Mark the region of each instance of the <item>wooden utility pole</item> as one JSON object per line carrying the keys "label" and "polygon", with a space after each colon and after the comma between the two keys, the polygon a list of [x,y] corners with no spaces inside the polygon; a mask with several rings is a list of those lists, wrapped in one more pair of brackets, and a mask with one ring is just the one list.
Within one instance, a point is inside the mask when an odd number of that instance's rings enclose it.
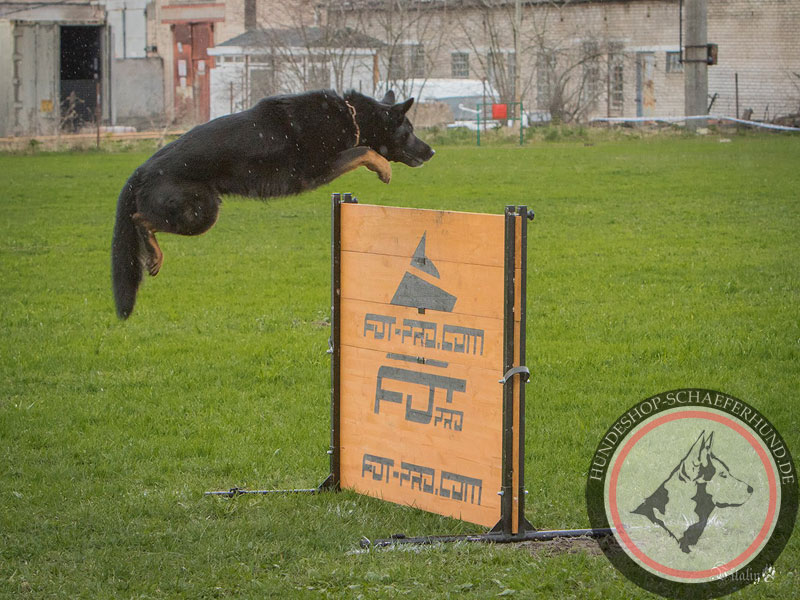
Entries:
{"label": "wooden utility pole", "polygon": [[[683,58],[684,64],[685,98],[685,116],[691,116],[707,115],[708,82],[707,43],[707,0],[685,0],[685,46]],[[691,130],[706,126],[706,120],[692,120],[687,122],[687,128]]]}

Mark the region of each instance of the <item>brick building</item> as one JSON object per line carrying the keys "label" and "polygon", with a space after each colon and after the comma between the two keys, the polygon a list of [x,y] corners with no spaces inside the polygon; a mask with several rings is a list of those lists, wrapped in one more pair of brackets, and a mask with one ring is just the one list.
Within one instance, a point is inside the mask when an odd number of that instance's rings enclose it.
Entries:
{"label": "brick building", "polygon": [[[416,65],[415,78],[461,78],[487,81],[498,93],[501,101],[522,100],[527,110],[568,120],[580,120],[601,116],[684,116],[684,66],[682,58],[682,0],[579,0],[555,2],[530,0],[521,3],[521,27],[515,28],[514,2],[505,0],[426,2],[415,12],[409,9],[404,16],[393,8],[394,20],[380,10],[381,2],[349,2],[349,20],[377,39],[401,40],[384,51],[381,76],[386,85],[403,89],[409,77],[410,56]],[[739,114],[750,108],[754,118],[766,120],[800,111],[800,0],[707,0],[708,41],[718,46],[718,64],[708,67],[710,112],[727,116],[737,116],[737,74]],[[520,57],[516,56],[515,32],[519,36]]]}
{"label": "brick building", "polygon": [[[0,135],[48,134],[100,118],[104,125],[132,125],[143,128],[178,122],[186,125],[206,120],[212,115],[211,72],[218,67],[216,58],[236,47],[230,41],[256,30],[308,33],[326,31],[341,45],[340,31],[353,39],[370,40],[358,43],[358,69],[345,78],[331,68],[328,86],[344,89],[352,86],[377,95],[390,86],[402,95],[419,95],[422,87],[433,80],[448,83],[427,89],[454,88],[453,81],[465,81],[464,89],[481,89],[495,101],[522,100],[527,112],[542,119],[582,120],[599,116],[681,116],[684,112],[684,66],[681,59],[681,0],[521,0],[521,27],[515,27],[514,0],[349,0],[345,2],[329,0],[67,0],[53,4],[24,0],[0,0]],[[708,68],[710,112],[732,117],[750,110],[754,119],[767,120],[800,112],[800,0],[707,0],[708,41],[718,45],[718,64]],[[297,48],[314,77],[285,78],[278,91],[298,91],[312,82],[321,86],[327,83],[305,41]],[[237,109],[253,101],[249,92],[235,104]]]}

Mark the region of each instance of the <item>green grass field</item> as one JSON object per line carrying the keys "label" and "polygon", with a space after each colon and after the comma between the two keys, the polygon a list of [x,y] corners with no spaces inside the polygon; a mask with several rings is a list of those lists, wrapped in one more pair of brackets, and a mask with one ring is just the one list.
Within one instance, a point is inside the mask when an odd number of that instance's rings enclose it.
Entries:
{"label": "green grass field", "polygon": [[[226,197],[217,227],[198,239],[160,235],[166,259],[159,277],[145,281],[133,316],[125,323],[115,318],[110,289],[109,246],[117,193],[147,152],[0,155],[0,532],[0,596],[10,598],[263,598],[268,596],[359,598],[533,597],[616,598],[651,597],[620,575],[601,554],[464,544],[359,552],[359,538],[479,532],[479,527],[348,493],[209,499],[202,492],[236,485],[253,489],[314,487],[327,476],[329,432],[329,200],[331,191],[354,192],[363,203],[497,213],[507,204],[528,204],[538,215],[529,228],[528,362],[534,377],[529,385],[526,464],[529,520],[540,529],[588,527],[583,495],[588,464],[603,433],[627,407],[657,392],[680,387],[709,387],[737,396],[763,410],[800,456],[800,138],[778,135],[689,137],[589,136],[524,146],[437,146],[437,156],[421,170],[397,166],[389,187],[363,169],[304,196],[266,202]],[[776,566],[776,579],[736,593],[741,598],[795,598],[800,592],[800,531],[796,531]]]}

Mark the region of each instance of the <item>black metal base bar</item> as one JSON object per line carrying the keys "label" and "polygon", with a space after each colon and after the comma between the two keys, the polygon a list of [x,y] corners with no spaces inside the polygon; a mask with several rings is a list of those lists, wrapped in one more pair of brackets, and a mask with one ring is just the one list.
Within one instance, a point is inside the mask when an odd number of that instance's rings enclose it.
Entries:
{"label": "black metal base bar", "polygon": [[440,543],[466,542],[501,543],[510,543],[530,541],[547,541],[559,538],[575,538],[579,537],[598,538],[614,535],[614,528],[605,529],[590,529],[523,531],[516,535],[499,532],[488,532],[483,534],[465,535],[407,537],[403,535],[395,535],[388,539],[379,539],[372,542],[364,538],[361,542],[361,546],[365,548],[370,547],[378,548],[401,544],[411,544],[426,545]]}
{"label": "black metal base bar", "polygon": [[242,488],[234,487],[226,491],[213,491],[205,492],[203,496],[218,496],[230,498],[248,494],[253,495],[287,494],[306,493],[316,494],[325,491],[339,491],[338,484],[332,474],[316,488],[300,489],[272,490],[247,490]]}
{"label": "black metal base bar", "polygon": [[302,489],[272,490],[247,490],[234,487],[227,491],[212,491],[204,492],[204,496],[219,496],[231,498],[243,495],[259,495],[282,494],[305,493],[318,493],[323,490],[318,488]]}

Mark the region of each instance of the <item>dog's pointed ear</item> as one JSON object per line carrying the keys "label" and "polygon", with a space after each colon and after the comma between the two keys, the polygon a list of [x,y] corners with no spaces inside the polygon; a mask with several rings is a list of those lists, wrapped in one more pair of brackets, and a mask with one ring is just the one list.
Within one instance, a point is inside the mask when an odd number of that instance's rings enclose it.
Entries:
{"label": "dog's pointed ear", "polygon": [[395,104],[392,108],[391,111],[394,117],[398,122],[402,122],[405,118],[406,113],[410,109],[413,104],[414,100],[413,98],[409,98],[409,99],[402,103]]}
{"label": "dog's pointed ear", "polygon": [[703,431],[694,443],[685,457],[681,464],[681,471],[680,475],[690,481],[694,480],[698,474],[699,467],[702,463],[701,458],[702,451],[705,446],[705,432]]}
{"label": "dog's pointed ear", "polygon": [[686,458],[693,460],[696,460],[699,455],[700,450],[704,447],[705,443],[705,431],[702,431],[692,446],[688,453]]}
{"label": "dog's pointed ear", "polygon": [[394,105],[396,100],[394,92],[392,90],[388,90],[383,98],[380,102],[380,103],[390,105]]}
{"label": "dog's pointed ear", "polygon": [[708,465],[710,460],[709,456],[711,445],[713,438],[713,432],[706,436],[704,432],[700,435],[699,444],[696,441],[694,447],[693,445],[692,459],[695,465],[699,467]]}
{"label": "dog's pointed ear", "polygon": [[409,108],[410,109],[414,102],[414,98],[410,98],[400,105],[399,104],[400,108],[404,114],[408,112]]}
{"label": "dog's pointed ear", "polygon": [[699,457],[699,461],[701,465],[705,465],[709,464],[710,460],[711,448],[713,440],[713,431],[709,436],[705,438],[704,442],[700,450]]}

